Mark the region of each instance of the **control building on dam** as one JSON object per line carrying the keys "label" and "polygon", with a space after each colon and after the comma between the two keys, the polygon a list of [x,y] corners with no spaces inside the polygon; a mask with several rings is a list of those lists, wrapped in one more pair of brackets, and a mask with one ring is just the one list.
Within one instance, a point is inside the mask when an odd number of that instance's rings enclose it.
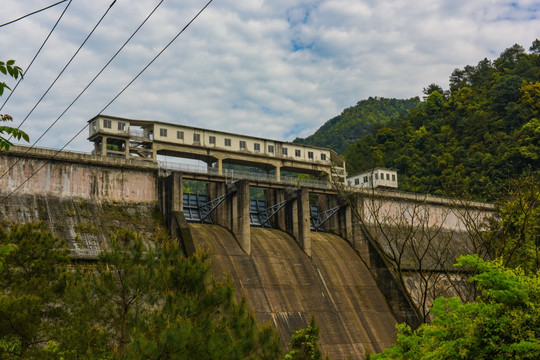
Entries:
{"label": "control building on dam", "polygon": [[95,154],[156,162],[158,154],[204,161],[210,167],[215,166],[218,175],[223,175],[223,163],[253,167],[261,169],[268,173],[273,173],[276,181],[280,181],[282,170],[313,175],[318,178],[322,176],[327,180],[333,179],[345,182],[346,172],[344,159],[332,150],[298,144],[187,126],[146,120],[136,120],[99,115],[89,121],[89,140],[93,142]]}
{"label": "control building on dam", "polygon": [[[395,340],[395,323],[405,321],[414,326],[419,323],[412,303],[398,288],[384,262],[363,235],[349,208],[327,182],[304,183],[283,181],[280,171],[296,171],[344,179],[346,166],[340,157],[329,150],[162,123],[98,116],[90,121],[90,139],[94,144],[94,153],[88,154],[14,146],[9,153],[0,153],[0,167],[6,174],[0,181],[0,196],[8,195],[0,206],[1,218],[20,222],[45,221],[55,235],[65,238],[74,257],[92,260],[108,243],[108,232],[120,226],[129,226],[149,236],[157,226],[162,226],[181,240],[187,255],[204,248],[209,252],[216,277],[229,273],[239,293],[245,296],[258,319],[273,323],[286,347],[294,331],[307,325],[313,315],[319,324],[321,349],[333,359],[348,358],[364,358],[366,353],[380,352]],[[202,160],[211,165],[212,171],[167,168],[155,160],[160,153]],[[263,177],[246,174],[231,178],[219,164],[228,163],[260,167],[269,172]],[[414,204],[418,199],[413,195],[381,190],[377,197],[387,208],[397,204]],[[206,182],[206,194],[184,194],[184,179]],[[430,197],[429,205],[435,215],[456,205],[444,199]],[[463,230],[456,216],[446,214],[443,219],[445,229]],[[252,187],[263,188],[264,199],[249,199]],[[275,151],[293,151],[293,157],[271,156],[270,145]],[[185,144],[174,143],[180,137],[196,140],[199,133],[200,145],[190,141]],[[226,139],[236,146],[235,150],[226,148]],[[489,206],[478,204],[479,211],[489,211]],[[212,136],[216,146],[209,146]]]}

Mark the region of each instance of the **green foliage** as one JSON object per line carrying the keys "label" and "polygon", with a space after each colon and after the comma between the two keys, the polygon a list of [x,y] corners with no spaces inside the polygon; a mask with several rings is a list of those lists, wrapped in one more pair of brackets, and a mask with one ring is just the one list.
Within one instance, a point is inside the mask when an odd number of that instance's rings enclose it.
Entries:
{"label": "green foliage", "polygon": [[[6,62],[0,61],[0,72],[5,75],[9,76],[15,79],[17,79],[20,75],[22,78],[22,69],[19,67],[15,65],[15,61],[13,60],[9,60]],[[0,96],[2,96],[5,89],[6,89],[10,90],[9,86],[4,82],[0,82]]]}
{"label": "green foliage", "polygon": [[0,333],[0,358],[13,358],[14,352],[21,358],[30,358],[41,351],[41,345],[49,339],[64,311],[60,301],[65,292],[66,282],[66,271],[69,260],[67,251],[62,241],[54,237],[46,231],[44,225],[31,225],[3,224],[0,228],[0,247],[10,250],[3,255],[3,265],[0,269]]}
{"label": "green foliage", "polygon": [[507,190],[498,204],[497,216],[491,226],[490,232],[486,234],[490,242],[490,246],[493,250],[492,257],[500,257],[504,265],[513,268],[519,267],[528,273],[534,274],[540,270],[540,184],[534,176],[529,175],[523,178],[511,180]]}
{"label": "green foliage", "polygon": [[400,117],[420,105],[420,101],[417,97],[405,100],[370,97],[371,98],[358,102],[356,105],[346,109],[338,116],[328,121],[312,135],[304,139],[298,138],[293,141],[298,143],[329,148],[339,153],[344,153],[349,146],[367,134],[371,132],[375,125],[385,125],[389,120]]}
{"label": "green foliage", "polygon": [[184,193],[197,194],[205,194],[207,193],[206,184],[205,182],[193,180],[185,179],[183,179],[183,191]]}
{"label": "green foliage", "polygon": [[296,331],[291,338],[291,351],[285,356],[284,360],[318,360],[322,359],[322,354],[318,347],[319,329],[313,317],[308,327]]}
{"label": "green foliage", "polygon": [[[21,130],[12,127],[6,126],[0,126],[0,150],[5,149],[7,152],[12,144],[9,140],[4,137],[4,134],[9,135],[17,140],[23,139],[28,142],[29,138],[27,134]],[[9,60],[5,62],[0,61],[0,72],[3,74],[16,79],[20,76],[22,77],[22,69],[15,65],[15,60]],[[10,87],[6,83],[2,81],[0,84],[0,98],[6,89],[10,91]],[[0,121],[11,121],[13,120],[11,116],[6,114],[0,114]]]}
{"label": "green foliage", "polygon": [[414,332],[405,324],[398,325],[398,335],[396,343],[390,348],[377,355],[371,355],[373,359],[540,359],[540,274],[527,276],[522,270],[505,268],[500,260],[487,262],[474,255],[468,255],[459,258],[457,265],[475,270],[477,275],[470,277],[482,292],[474,302],[462,304],[457,298],[440,298],[434,301],[432,311],[434,318],[432,324],[424,324]]}
{"label": "green foliage", "polygon": [[[529,54],[518,44],[504,51],[495,61],[484,59],[475,66],[466,66],[453,72],[450,78],[450,92],[444,91],[438,85],[432,84],[424,89],[425,99],[421,106],[411,110],[407,116],[395,117],[384,123],[376,122],[371,133],[352,143],[344,153],[349,173],[364,171],[378,166],[398,169],[401,190],[442,195],[457,195],[470,194],[474,199],[492,201],[497,199],[512,178],[532,174],[538,181],[540,177],[540,54],[537,50],[540,41],[536,39]],[[341,135],[337,134],[333,137],[342,142]]]}
{"label": "green foliage", "polygon": [[120,230],[111,236],[110,248],[102,253],[96,263],[83,263],[68,267],[67,253],[61,241],[49,234],[43,227],[11,225],[0,232],[0,246],[13,245],[3,258],[3,266],[0,270],[0,358],[21,359],[237,359],[247,358],[274,359],[280,357],[280,347],[276,332],[268,326],[259,327],[244,300],[236,301],[232,284],[229,280],[220,281],[211,277],[209,256],[203,253],[185,257],[178,241],[167,238],[145,242],[138,234],[128,230]]}

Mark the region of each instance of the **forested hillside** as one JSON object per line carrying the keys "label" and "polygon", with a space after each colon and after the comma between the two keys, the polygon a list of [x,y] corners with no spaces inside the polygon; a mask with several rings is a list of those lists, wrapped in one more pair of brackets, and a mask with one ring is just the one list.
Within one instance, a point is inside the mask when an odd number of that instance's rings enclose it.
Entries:
{"label": "forested hillside", "polygon": [[[539,176],[540,136],[540,41],[536,40],[527,52],[521,45],[515,45],[507,49],[495,60],[483,59],[476,65],[454,70],[450,77],[448,91],[433,83],[423,90],[427,97],[418,108],[411,110],[409,115],[391,119],[387,124],[376,121],[372,132],[350,146],[345,152],[349,174],[378,166],[398,169],[401,190],[445,195],[469,193],[476,199],[494,200],[511,179],[523,177],[527,174]],[[332,147],[341,152],[341,147]]]}
{"label": "forested hillside", "polygon": [[339,115],[328,121],[312,135],[304,139],[300,138],[295,139],[294,142],[310,145],[331,148],[339,153],[343,153],[352,144],[367,134],[371,133],[375,124],[385,124],[390,120],[407,113],[421,104],[420,99],[417,97],[406,100],[371,97],[366,100],[359,101],[356,105],[346,109]]}

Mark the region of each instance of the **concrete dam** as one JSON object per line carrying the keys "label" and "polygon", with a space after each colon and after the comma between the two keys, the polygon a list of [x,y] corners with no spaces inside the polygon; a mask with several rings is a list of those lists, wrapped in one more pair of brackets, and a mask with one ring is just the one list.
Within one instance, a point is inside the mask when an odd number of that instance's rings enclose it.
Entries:
{"label": "concrete dam", "polygon": [[367,267],[346,241],[336,235],[317,233],[313,238],[311,259],[302,251],[290,236],[279,230],[253,228],[251,232],[252,240],[252,251],[249,256],[241,249],[230,232],[219,225],[189,225],[198,246],[208,249],[216,274],[229,273],[239,292],[245,295],[258,319],[273,324],[284,342],[288,343],[293,331],[308,325],[313,315],[320,326],[320,343],[323,353],[327,353],[332,359],[353,358],[363,358],[366,352],[378,352],[391,345],[395,337],[395,319],[390,308]]}
{"label": "concrete dam", "polygon": [[[274,324],[286,348],[293,332],[309,324],[313,315],[320,326],[320,343],[322,350],[332,358],[364,358],[367,353],[379,352],[395,341],[395,323],[406,321],[413,325],[417,321],[410,305],[392,281],[385,264],[376,256],[352,219],[350,210],[341,207],[324,226],[326,232],[310,232],[310,204],[315,196],[323,210],[335,207],[338,201],[331,189],[310,189],[282,184],[267,184],[244,179],[231,184],[222,176],[164,171],[155,163],[128,159],[41,149],[29,149],[14,146],[9,153],[0,153],[0,168],[4,175],[0,180],[0,216],[5,220],[24,222],[44,221],[55,235],[65,239],[75,258],[94,259],[101,249],[107,248],[109,232],[119,227],[131,227],[149,236],[161,231],[167,231],[183,240],[187,254],[197,249],[205,249],[209,252],[216,277],[229,274],[240,296],[245,296],[258,320]],[[224,201],[211,216],[212,224],[188,224],[185,220],[182,201],[182,178],[208,182],[207,193],[213,198],[223,195]],[[249,186],[265,188],[265,196],[271,204],[284,203],[283,208],[271,219],[272,229],[250,227]],[[389,201],[410,202],[410,196],[392,194]],[[458,227],[454,218],[444,216],[449,228]],[[432,206],[436,211],[449,206],[443,202],[435,202]]]}

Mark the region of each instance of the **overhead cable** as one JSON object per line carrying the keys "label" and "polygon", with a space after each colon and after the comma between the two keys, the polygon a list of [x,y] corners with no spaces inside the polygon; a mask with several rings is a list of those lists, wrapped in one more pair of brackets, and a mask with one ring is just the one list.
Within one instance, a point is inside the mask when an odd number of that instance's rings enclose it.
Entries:
{"label": "overhead cable", "polygon": [[44,8],[30,13],[16,19],[0,25],[0,27],[4,27],[5,26],[16,22],[30,16],[48,9],[67,1],[69,0],[63,0],[48,6]]}
{"label": "overhead cable", "polygon": [[[101,110],[98,114],[102,113],[104,111],[139,77],[144,73],[153,62],[180,36],[199,16],[212,2],[214,0],[209,0],[206,4],[173,38],[142,70]],[[78,132],[63,146],[58,150],[42,165],[30,174],[21,184],[8,194],[3,197],[0,201],[2,203],[13,194],[27,182],[50,161],[52,160],[62,151],[78,136],[88,127],[88,123]],[[29,148],[25,154],[27,154],[30,149]],[[8,170],[9,171],[18,161]]]}
{"label": "overhead cable", "polygon": [[36,103],[30,111],[18,126],[17,128],[19,129],[33,112],[43,99],[48,93],[58,80],[77,55],[102,21],[108,13],[114,4],[115,4],[116,0],[114,0],[105,12],[91,31],[87,36],[83,42],[72,56],[70,59],[51,84],[50,85],[45,92]]}
{"label": "overhead cable", "polygon": [[[161,0],[156,6],[144,20],[137,28],[117,51],[101,69],[87,85],[75,98],[68,106],[39,137],[25,152],[22,157],[24,158],[26,155],[47,133],[79,99],[94,82],[123,49],[136,34],[159,7],[163,2],[165,0]],[[19,159],[7,170],[0,176],[1,180],[21,159]]]}
{"label": "overhead cable", "polygon": [[[6,99],[0,108],[0,112],[2,110],[12,95],[15,91],[19,84],[23,79],[26,74],[31,67],[34,62],[46,43],[52,34],[58,24],[64,15],[66,11],[70,5],[72,1],[73,0],[69,0],[69,2],[66,6],[58,19],[46,38],[40,47],[30,63],[26,68],[22,75],[19,79],[14,87],[11,91]],[[65,0],[61,2],[68,1],[66,0]]]}

